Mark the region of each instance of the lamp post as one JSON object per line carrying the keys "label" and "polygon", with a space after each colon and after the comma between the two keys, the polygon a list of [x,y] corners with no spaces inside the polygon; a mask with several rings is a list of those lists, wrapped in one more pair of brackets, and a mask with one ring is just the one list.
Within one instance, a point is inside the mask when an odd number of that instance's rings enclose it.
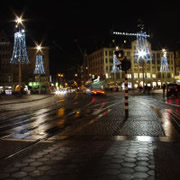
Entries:
{"label": "lamp post", "polygon": [[142,66],[143,80],[143,90],[144,88],[144,81],[145,77],[144,76],[144,72],[145,62],[144,57],[146,54],[147,53],[143,50],[139,50],[138,53],[137,52],[139,62]]}
{"label": "lamp post", "polygon": [[[169,69],[167,61],[167,53],[166,49],[162,49],[162,52],[163,56],[161,58],[161,63],[160,72],[163,73],[164,77],[163,93],[163,98],[165,98],[165,89],[167,89],[167,79],[166,81],[167,76],[167,72],[169,72]],[[166,78],[165,76],[166,73]]]}
{"label": "lamp post", "polygon": [[[40,62],[38,68],[39,66],[39,95],[41,92],[41,88],[40,84],[41,80],[40,67]],[[36,49],[37,47],[37,53],[40,53],[41,49],[41,45],[37,45]]]}
{"label": "lamp post", "polygon": [[36,50],[36,62],[35,67],[34,74],[38,76],[39,86],[39,95],[41,92],[41,84],[40,86],[41,78],[41,74],[45,74],[43,63],[42,49],[41,45],[37,45],[37,43],[35,48]]}
{"label": "lamp post", "polygon": [[13,50],[12,57],[10,61],[11,64],[18,64],[19,66],[19,74],[18,72],[19,78],[19,88],[16,90],[18,90],[20,95],[21,95],[21,83],[22,75],[21,64],[27,64],[29,63],[29,59],[28,59],[26,47],[25,34],[24,26],[22,22],[24,22],[23,21],[22,17],[16,17],[16,21],[15,19],[16,25],[16,32],[14,34],[14,45]]}

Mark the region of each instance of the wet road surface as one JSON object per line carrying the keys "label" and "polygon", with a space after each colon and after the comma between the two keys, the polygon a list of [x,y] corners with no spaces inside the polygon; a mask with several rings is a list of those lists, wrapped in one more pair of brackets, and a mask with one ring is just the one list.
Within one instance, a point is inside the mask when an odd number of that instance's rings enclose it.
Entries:
{"label": "wet road surface", "polygon": [[[5,163],[8,167],[0,171],[1,179],[15,179],[19,178],[42,179],[92,179],[96,180],[103,179],[167,179],[171,171],[164,176],[165,165],[161,165],[162,162],[171,163],[175,172],[178,169],[178,143],[176,143],[177,148],[172,148],[168,143],[164,144],[163,142],[179,142],[180,132],[179,128],[180,110],[178,100],[173,98],[163,100],[160,96],[153,95],[129,96],[129,117],[125,119],[124,108],[124,93],[110,94],[106,96],[94,96],[90,97],[83,94],[75,94],[71,96],[56,98],[54,102],[46,106],[24,111],[23,115],[19,110],[14,116],[0,117],[1,145],[9,143],[8,147],[6,152],[1,153],[1,157],[0,166]],[[15,155],[12,159],[8,157],[11,153],[29,146],[31,147],[25,152]],[[174,156],[170,156],[170,148],[173,152]],[[31,144],[38,142],[34,148]],[[174,173],[172,177],[176,178],[176,173]],[[21,146],[19,142],[23,142]],[[16,148],[12,148],[13,144]],[[12,163],[14,157],[14,163]]]}

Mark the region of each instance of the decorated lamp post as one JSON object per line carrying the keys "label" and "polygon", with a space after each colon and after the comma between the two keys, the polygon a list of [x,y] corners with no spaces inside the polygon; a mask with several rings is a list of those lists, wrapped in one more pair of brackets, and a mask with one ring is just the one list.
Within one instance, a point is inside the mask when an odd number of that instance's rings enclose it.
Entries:
{"label": "decorated lamp post", "polygon": [[163,99],[165,96],[165,91],[167,84],[166,78],[167,78],[167,72],[169,72],[169,69],[167,59],[167,51],[164,49],[162,49],[162,53],[161,62],[160,71],[161,73],[166,73],[166,77],[165,78],[165,74],[164,74],[164,78],[163,93]]}
{"label": "decorated lamp post", "polygon": [[41,92],[41,88],[40,84],[41,80],[41,74],[45,74],[45,72],[43,62],[43,57],[41,53],[41,51],[42,47],[39,45],[38,44],[36,48],[37,50],[36,60],[34,74],[37,75],[38,75],[39,87],[39,95]]}
{"label": "decorated lamp post", "polygon": [[27,54],[26,46],[25,33],[24,27],[22,22],[22,18],[17,17],[16,22],[16,32],[14,34],[14,45],[13,49],[12,58],[10,59],[10,63],[13,64],[19,64],[19,92],[21,95],[21,76],[22,78],[21,64],[29,64],[29,60]]}
{"label": "decorated lamp post", "polygon": [[138,63],[142,65],[143,81],[143,89],[144,87],[144,72],[145,62],[151,61],[152,60],[151,58],[149,49],[147,40],[148,34],[147,36],[146,32],[143,32],[144,26],[143,24],[139,24],[138,26],[140,29],[141,30],[137,33],[136,38],[136,49],[134,59],[135,62],[140,62]]}

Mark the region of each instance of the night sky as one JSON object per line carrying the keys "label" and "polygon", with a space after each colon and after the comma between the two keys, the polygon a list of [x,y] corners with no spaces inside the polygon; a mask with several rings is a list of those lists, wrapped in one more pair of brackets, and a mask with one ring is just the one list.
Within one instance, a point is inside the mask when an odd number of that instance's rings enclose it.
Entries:
{"label": "night sky", "polygon": [[26,28],[27,44],[32,45],[32,41],[42,42],[50,47],[50,70],[51,74],[59,72],[63,72],[68,68],[82,62],[82,57],[79,48],[88,52],[100,46],[105,39],[107,39],[110,31],[113,28],[119,31],[133,32],[137,32],[137,21],[140,17],[145,25],[145,29],[151,36],[151,40],[158,43],[158,47],[163,48],[173,49],[177,47],[177,43],[180,42],[180,17],[178,1],[160,1],[156,0],[146,1],[121,1],[109,0],[111,1],[91,0],[86,0],[82,1],[74,0],[58,0],[60,1],[52,0],[28,0],[24,1],[20,0],[0,0],[0,29],[4,29],[13,40],[14,27],[15,23],[11,21],[15,18],[15,14],[20,15],[23,13],[23,18],[27,20],[24,24]]}

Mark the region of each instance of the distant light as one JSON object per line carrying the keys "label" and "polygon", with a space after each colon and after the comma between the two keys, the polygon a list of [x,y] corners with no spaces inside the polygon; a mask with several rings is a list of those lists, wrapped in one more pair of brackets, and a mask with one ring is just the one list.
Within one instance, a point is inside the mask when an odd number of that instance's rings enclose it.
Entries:
{"label": "distant light", "polygon": [[22,24],[22,18],[21,17],[17,17],[16,20],[17,25],[18,24]]}
{"label": "distant light", "polygon": [[143,50],[139,50],[138,53],[139,58],[140,57],[144,57],[146,54],[147,53]]}
{"label": "distant light", "polygon": [[163,55],[165,58],[167,56],[167,52],[166,49],[162,49]]}
{"label": "distant light", "polygon": [[41,50],[41,46],[39,45],[36,47],[39,52]]}

